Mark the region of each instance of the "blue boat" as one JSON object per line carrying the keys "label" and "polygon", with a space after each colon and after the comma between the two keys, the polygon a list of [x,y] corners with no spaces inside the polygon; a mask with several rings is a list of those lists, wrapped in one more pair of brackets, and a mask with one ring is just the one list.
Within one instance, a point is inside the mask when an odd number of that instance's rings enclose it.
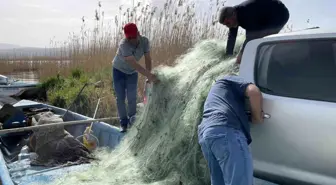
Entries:
{"label": "blue boat", "polygon": [[[7,148],[0,144],[1,151],[0,156],[0,178],[3,185],[27,185],[35,183],[48,183],[70,171],[86,170],[91,164],[84,164],[72,166],[60,167],[50,167],[32,166],[19,172],[25,175],[17,176],[13,176],[14,172],[17,174],[18,171],[9,168],[14,161],[10,163],[6,162],[5,158],[13,152],[17,152],[17,150],[21,150],[21,148],[11,149],[16,147],[14,146],[10,146]],[[108,124],[103,122],[95,122],[92,127],[92,130],[99,141],[99,147],[108,147],[112,149],[119,143],[124,133],[120,133],[119,128]],[[12,105],[16,108],[22,109],[27,108],[50,108],[56,114],[63,115],[67,110],[56,107],[49,105],[28,100],[22,100]],[[72,136],[77,137],[83,134],[86,128],[90,123],[85,124],[75,125],[69,125],[64,127]],[[83,115],[68,111],[66,115],[62,120],[66,121],[85,120],[92,119]],[[8,152],[4,152],[5,149]],[[12,174],[10,171],[14,171]]]}
{"label": "blue boat", "polygon": [[[11,152],[15,152],[15,146],[10,146],[6,148],[3,144],[0,144],[1,151],[0,154],[0,178],[3,185],[28,185],[36,183],[49,183],[62,176],[72,171],[76,171],[76,172],[90,168],[90,163],[76,165],[63,167],[51,167],[31,166],[21,171],[14,169],[10,168],[10,166],[17,161],[8,162],[8,158],[6,161]],[[99,140],[98,147],[107,147],[112,150],[116,147],[121,140],[124,135],[123,133],[120,133],[119,128],[108,124],[104,122],[95,122],[92,127],[93,133],[97,138]],[[50,108],[55,114],[62,115],[67,111],[64,109],[45,104],[32,101],[28,100],[22,100],[12,105],[16,108],[22,110],[26,108]],[[81,136],[84,132],[86,128],[90,123],[85,124],[69,125],[64,127],[72,136],[76,137]],[[69,111],[63,119],[64,121],[85,120],[92,120],[92,118],[76,113]],[[274,185],[273,183],[267,182],[259,179],[255,179],[255,185]],[[18,173],[18,171],[22,175],[14,175]],[[16,150],[20,150],[22,148],[16,148]]]}
{"label": "blue boat", "polygon": [[26,82],[18,80],[13,79],[9,79],[9,78],[3,75],[0,75],[0,95],[7,96],[11,96],[16,94],[22,91],[31,88],[36,87],[40,84],[37,82]]}

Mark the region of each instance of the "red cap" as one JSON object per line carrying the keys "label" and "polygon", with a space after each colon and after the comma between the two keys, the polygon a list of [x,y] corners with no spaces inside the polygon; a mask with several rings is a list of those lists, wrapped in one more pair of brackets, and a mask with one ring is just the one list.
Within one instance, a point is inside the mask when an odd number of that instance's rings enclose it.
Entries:
{"label": "red cap", "polygon": [[125,25],[124,28],[124,33],[126,38],[136,38],[138,34],[138,30],[136,24],[132,23],[129,23]]}

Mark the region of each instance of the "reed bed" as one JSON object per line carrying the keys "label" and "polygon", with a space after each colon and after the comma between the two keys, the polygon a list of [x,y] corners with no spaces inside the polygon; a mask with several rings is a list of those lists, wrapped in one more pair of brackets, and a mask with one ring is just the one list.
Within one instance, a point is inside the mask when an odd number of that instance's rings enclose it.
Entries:
{"label": "reed bed", "polygon": [[[105,83],[106,93],[113,94],[111,74],[112,62],[118,47],[119,42],[123,37],[122,26],[128,22],[133,22],[137,24],[141,34],[149,38],[153,63],[153,68],[159,65],[164,65],[173,66],[176,58],[187,51],[190,47],[200,40],[217,38],[218,39],[226,39],[228,29],[217,23],[217,17],[219,9],[225,4],[225,0],[210,0],[210,8],[202,14],[198,13],[197,8],[197,4],[184,0],[167,0],[162,7],[155,7],[148,4],[137,3],[133,7],[119,6],[119,13],[115,16],[114,20],[105,20],[104,4],[99,2],[96,7],[94,19],[95,20],[93,29],[88,26],[87,19],[83,16],[81,29],[78,34],[70,32],[68,40],[63,42],[55,41],[51,41],[51,50],[46,51],[45,56],[32,56],[28,58],[22,58],[19,54],[5,58],[0,58],[2,65],[0,69],[0,74],[9,74],[20,71],[35,71],[40,79],[43,81],[51,77],[58,75],[66,78],[71,76],[73,70],[79,69],[84,72],[84,75],[90,76],[94,75],[96,79],[102,79]],[[104,112],[99,116],[104,116],[115,115],[115,99],[109,96],[108,101],[104,101]],[[49,94],[53,99],[51,101],[54,105],[63,95],[54,88]],[[91,91],[90,97],[96,97],[91,99],[90,109],[82,113],[90,116],[98,95],[93,96]],[[143,91],[144,77],[139,74],[139,101],[141,101]],[[292,26],[287,26],[285,30],[291,30]],[[144,66],[144,58],[139,62]],[[73,88],[77,90],[78,86]]]}

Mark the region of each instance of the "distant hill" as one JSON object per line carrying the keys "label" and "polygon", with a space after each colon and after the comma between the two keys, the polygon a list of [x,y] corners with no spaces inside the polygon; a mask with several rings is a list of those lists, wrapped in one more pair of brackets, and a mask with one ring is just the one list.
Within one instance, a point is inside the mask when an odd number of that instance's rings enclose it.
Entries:
{"label": "distant hill", "polygon": [[22,46],[10,44],[4,43],[0,43],[0,50],[5,49],[11,49],[15,48],[19,48]]}
{"label": "distant hill", "polygon": [[16,45],[0,43],[0,58],[4,59],[5,58],[21,58],[38,57],[42,56],[45,57],[54,57],[64,55],[64,53],[62,53],[60,48],[48,48],[28,47],[22,47],[18,45]]}

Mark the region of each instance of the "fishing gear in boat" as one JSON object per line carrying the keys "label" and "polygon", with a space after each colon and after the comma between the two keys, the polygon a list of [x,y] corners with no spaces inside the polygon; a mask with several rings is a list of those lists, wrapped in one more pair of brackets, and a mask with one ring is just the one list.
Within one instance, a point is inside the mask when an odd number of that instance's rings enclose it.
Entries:
{"label": "fishing gear in boat", "polygon": [[[76,139],[80,138],[81,136],[83,139],[83,143],[86,148],[91,151],[95,149],[98,145],[99,147],[99,139],[95,136],[93,134],[92,127],[94,122],[91,122],[90,126],[86,127],[85,131],[84,131],[83,135],[78,136]],[[93,118],[95,118],[98,108],[100,101],[100,97],[98,100]]]}
{"label": "fishing gear in boat", "polygon": [[[99,147],[99,139],[95,136],[93,134],[92,127],[95,122],[91,122],[90,126],[86,127],[85,131],[84,131],[83,135],[81,135],[76,138],[78,140],[81,136],[83,139],[83,143],[86,148],[91,151],[95,149],[98,145]],[[101,99],[101,95],[103,91],[101,90],[98,101],[96,105],[95,111],[93,115],[93,119],[97,118],[96,117],[100,102],[102,98]]]}

